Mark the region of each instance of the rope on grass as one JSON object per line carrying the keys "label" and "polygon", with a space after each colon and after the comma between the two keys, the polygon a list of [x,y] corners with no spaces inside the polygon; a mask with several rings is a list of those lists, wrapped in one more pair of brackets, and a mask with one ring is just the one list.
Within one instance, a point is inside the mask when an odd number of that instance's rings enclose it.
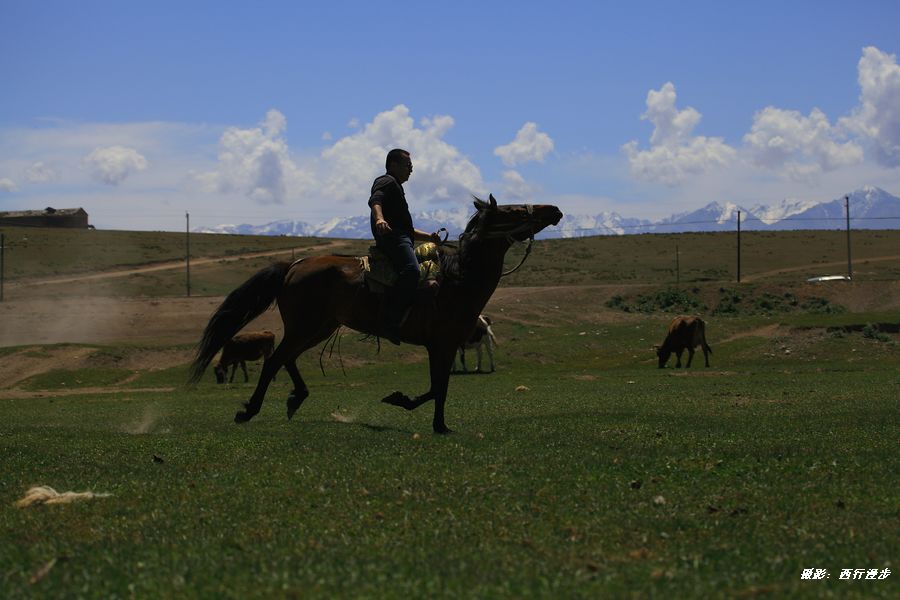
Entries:
{"label": "rope on grass", "polygon": [[23,508],[35,505],[46,504],[68,504],[76,501],[110,496],[112,494],[106,493],[96,493],[88,491],[84,492],[66,492],[60,493],[51,487],[47,486],[36,486],[27,490],[25,496],[14,503],[19,508]]}

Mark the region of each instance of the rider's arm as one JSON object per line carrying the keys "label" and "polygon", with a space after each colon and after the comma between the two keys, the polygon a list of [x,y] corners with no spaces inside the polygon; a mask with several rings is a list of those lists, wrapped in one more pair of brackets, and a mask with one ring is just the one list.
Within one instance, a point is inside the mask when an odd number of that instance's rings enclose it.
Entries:
{"label": "rider's arm", "polygon": [[373,198],[370,202],[373,219],[376,230],[379,234],[391,233],[391,228],[383,216],[382,206],[380,198]]}
{"label": "rider's arm", "polygon": [[414,241],[431,242],[438,243],[441,241],[438,232],[431,233],[427,233],[417,229],[414,229]]}

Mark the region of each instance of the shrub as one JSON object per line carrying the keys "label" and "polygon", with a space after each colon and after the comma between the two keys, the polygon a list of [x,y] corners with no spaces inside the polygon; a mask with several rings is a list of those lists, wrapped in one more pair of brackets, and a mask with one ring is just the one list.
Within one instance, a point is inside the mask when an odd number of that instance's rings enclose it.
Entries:
{"label": "shrub", "polygon": [[870,324],[866,324],[862,331],[862,336],[868,339],[871,339],[882,342],[891,342],[892,340],[889,335],[884,333],[880,332],[877,326]]}
{"label": "shrub", "polygon": [[801,308],[809,312],[820,314],[837,314],[847,312],[844,306],[833,304],[828,300],[823,298],[814,297],[809,299],[801,305]]}
{"label": "shrub", "polygon": [[615,295],[609,300],[604,305],[609,308],[622,310],[625,312],[630,312],[630,308],[627,304],[624,299],[621,295]]}
{"label": "shrub", "polygon": [[716,307],[713,311],[713,315],[737,315],[740,311],[740,304],[742,300],[741,294],[735,290],[720,288],[720,299]]}
{"label": "shrub", "polygon": [[680,312],[684,313],[705,311],[706,307],[703,303],[680,290],[669,288],[652,294],[642,294],[635,297],[633,305],[629,305],[622,296],[616,295],[605,303],[607,307],[621,310],[625,312],[632,312],[651,313],[659,311],[666,312]]}

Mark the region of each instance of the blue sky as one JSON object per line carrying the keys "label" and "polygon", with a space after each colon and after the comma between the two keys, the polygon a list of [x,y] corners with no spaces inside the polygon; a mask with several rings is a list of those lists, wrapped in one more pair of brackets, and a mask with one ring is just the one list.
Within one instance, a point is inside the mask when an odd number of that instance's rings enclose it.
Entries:
{"label": "blue sky", "polygon": [[771,205],[786,199],[829,200],[868,183],[900,195],[900,43],[898,2],[555,2],[374,3],[370,2],[48,2],[0,0],[0,210],[83,206],[98,227],[181,230],[188,210],[193,224],[262,223],[286,217],[316,223],[332,217],[364,214],[370,181],[383,170],[383,153],[396,145],[412,150],[415,170],[407,188],[413,210],[467,211],[470,195],[492,193],[502,202],[550,202],[575,215],[608,212],[651,219],[694,209],[712,201]]}

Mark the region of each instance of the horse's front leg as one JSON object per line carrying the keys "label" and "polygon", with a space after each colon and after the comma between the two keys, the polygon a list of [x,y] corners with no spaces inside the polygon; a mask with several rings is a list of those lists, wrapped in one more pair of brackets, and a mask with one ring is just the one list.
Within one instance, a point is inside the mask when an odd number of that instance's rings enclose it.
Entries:
{"label": "horse's front leg", "polygon": [[434,433],[442,434],[451,433],[445,422],[444,411],[449,382],[449,377],[455,351],[453,347],[448,348],[433,347],[429,349],[429,361],[431,384],[430,392],[435,400],[435,406],[433,420],[433,429]]}
{"label": "horse's front leg", "polygon": [[413,410],[432,399],[436,401],[433,421],[433,429],[435,433],[451,433],[450,429],[446,426],[444,418],[444,406],[446,399],[450,373],[456,352],[456,348],[442,349],[433,349],[429,348],[429,360],[431,387],[427,392],[412,399],[401,392],[397,391],[382,399],[382,402],[403,408],[407,410]]}

